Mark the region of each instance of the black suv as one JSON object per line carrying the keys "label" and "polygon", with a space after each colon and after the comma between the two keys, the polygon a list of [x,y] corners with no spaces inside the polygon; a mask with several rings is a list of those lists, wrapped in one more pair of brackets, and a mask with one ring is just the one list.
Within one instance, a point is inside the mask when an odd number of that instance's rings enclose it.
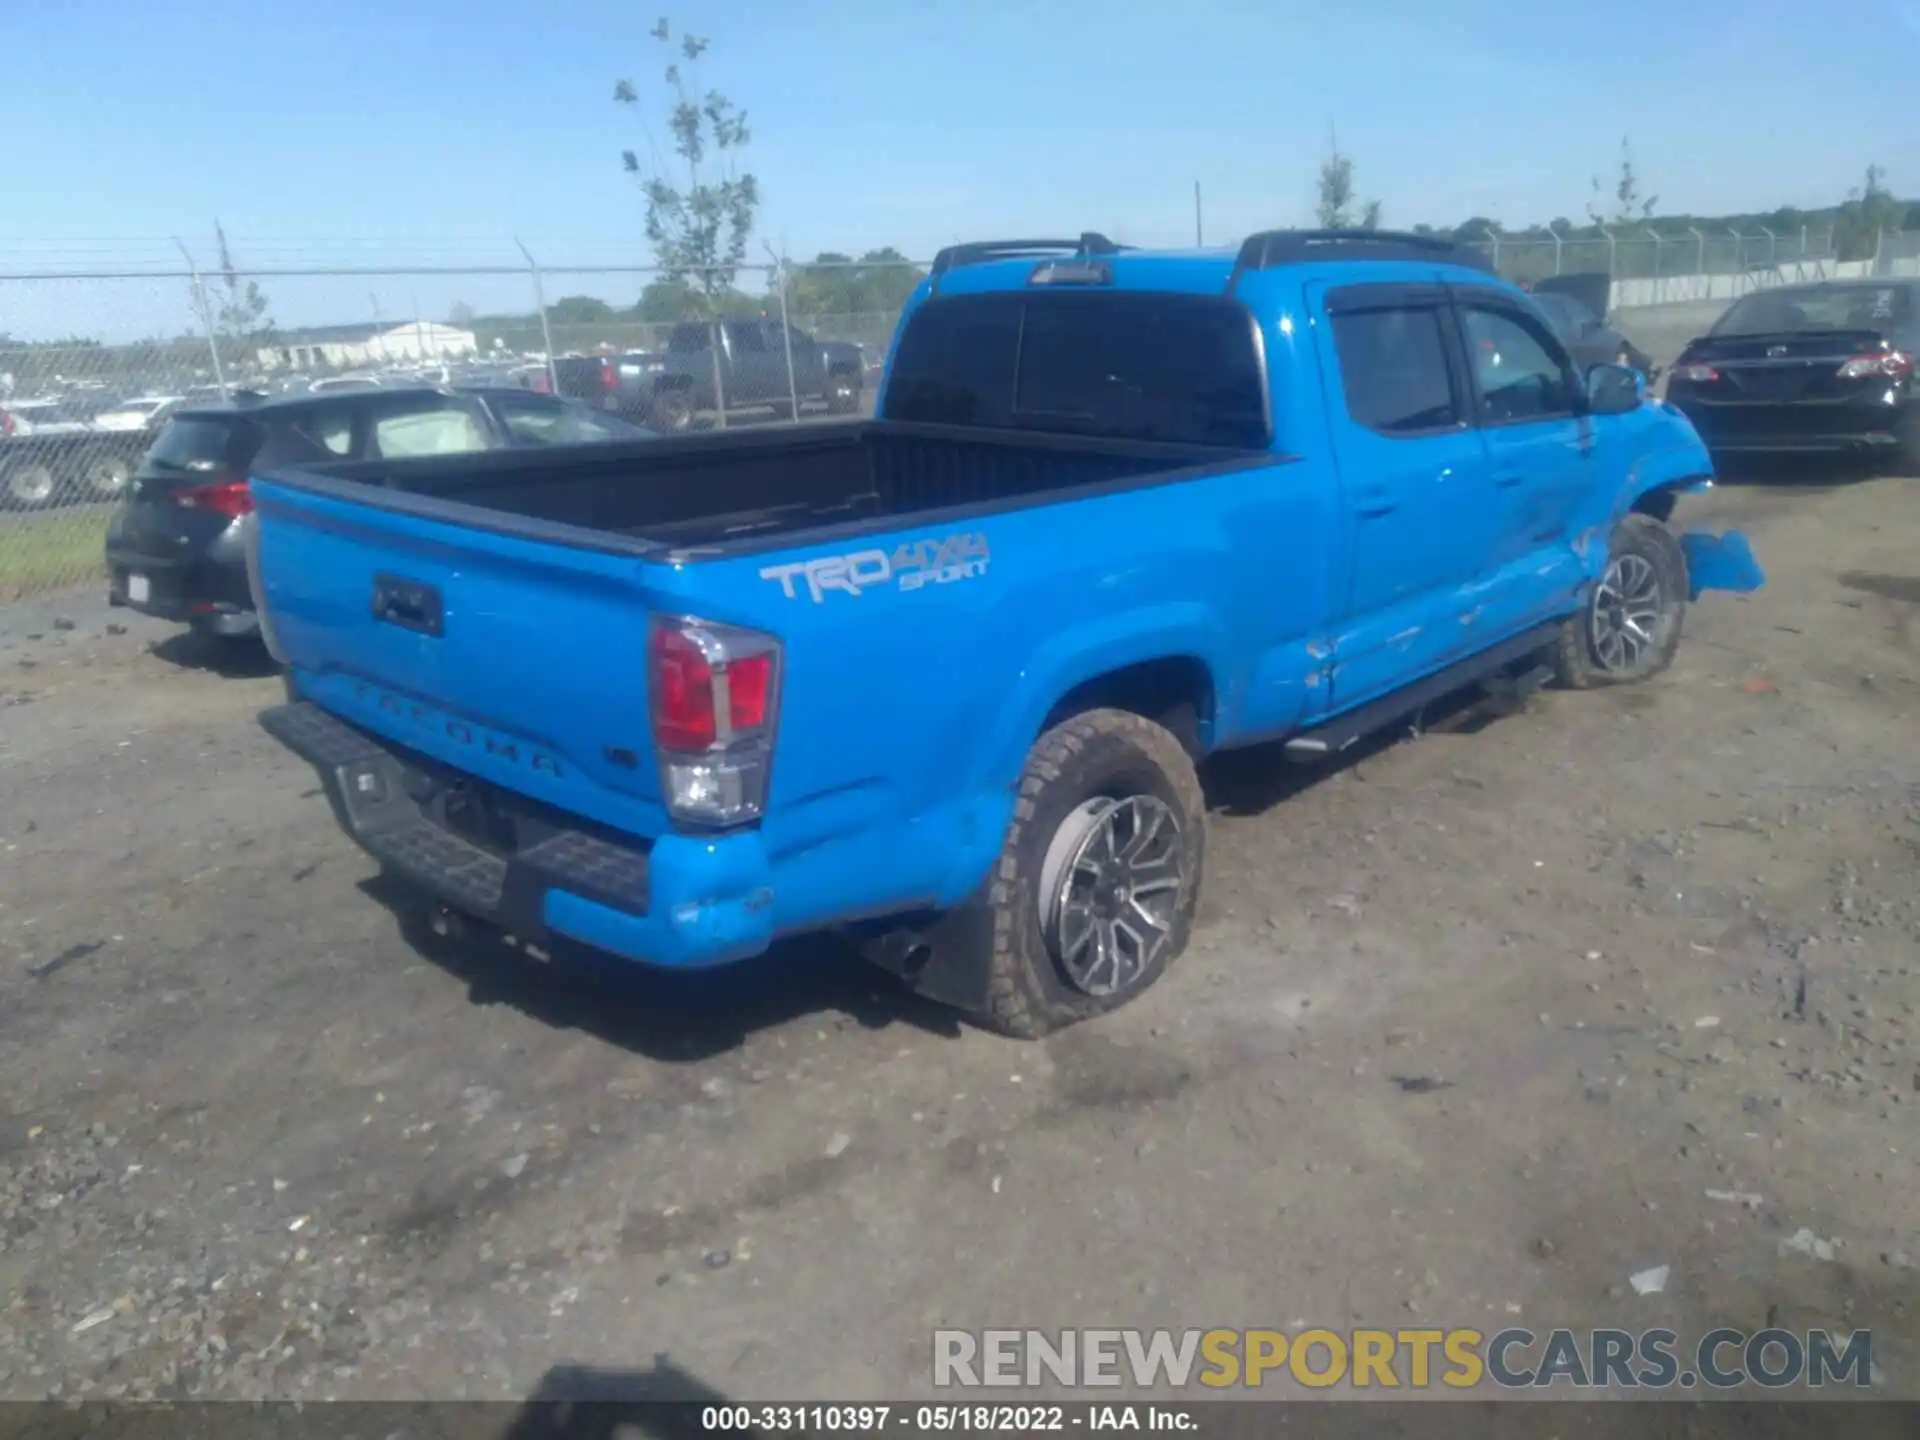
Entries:
{"label": "black suv", "polygon": [[652,432],[575,402],[511,387],[379,389],[179,409],[145,455],[109,525],[106,542],[111,604],[189,625],[203,634],[249,640],[259,632],[246,570],[241,522],[253,510],[248,475],[280,468],[376,459],[404,459],[527,446],[570,445],[647,438]]}

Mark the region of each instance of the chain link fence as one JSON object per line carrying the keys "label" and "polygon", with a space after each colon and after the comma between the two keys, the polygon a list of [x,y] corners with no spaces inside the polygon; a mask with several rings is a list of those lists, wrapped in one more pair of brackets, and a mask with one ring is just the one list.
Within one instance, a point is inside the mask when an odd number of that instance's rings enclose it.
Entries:
{"label": "chain link fence", "polygon": [[[147,448],[179,407],[374,386],[511,386],[565,395],[658,429],[713,428],[869,413],[874,385],[901,307],[927,267],[885,251],[860,260],[746,265],[715,273],[671,274],[648,266],[543,264],[525,250],[497,263],[355,265],[289,258],[249,270],[202,272],[183,249],[172,264],[0,264],[0,603],[101,582],[105,528]],[[1920,233],[1882,232],[1867,259],[1842,259],[1832,231],[1635,233],[1624,228],[1602,237],[1488,235],[1483,246],[1498,272],[1523,283],[1588,270],[1610,275],[1615,308],[1687,316],[1766,285],[1853,276],[1920,275]]]}
{"label": "chain link fence", "polygon": [[[375,387],[512,387],[563,395],[655,428],[704,429],[864,413],[901,307],[927,267],[895,257],[816,264],[751,264],[712,274],[670,274],[651,267],[539,265],[528,256],[516,264],[376,267],[298,264],[206,274],[190,263],[84,270],[0,266],[0,603],[102,583],[106,527],[142,459],[172,415],[185,408]],[[683,383],[687,404],[656,402],[670,381]]]}

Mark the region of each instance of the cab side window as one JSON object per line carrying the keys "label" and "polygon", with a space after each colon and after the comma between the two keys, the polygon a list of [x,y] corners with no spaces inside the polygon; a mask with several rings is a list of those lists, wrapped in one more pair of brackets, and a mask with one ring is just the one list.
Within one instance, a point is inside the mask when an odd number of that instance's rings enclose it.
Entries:
{"label": "cab side window", "polygon": [[1563,350],[1539,322],[1508,309],[1468,300],[1462,307],[1461,315],[1468,356],[1477,383],[1479,420],[1484,426],[1525,423],[1573,416],[1576,412],[1578,391],[1573,370]]}
{"label": "cab side window", "polygon": [[1348,413],[1356,423],[1388,436],[1413,436],[1457,427],[1465,423],[1448,358],[1444,332],[1445,310],[1437,302],[1340,309],[1332,315],[1333,333]]}

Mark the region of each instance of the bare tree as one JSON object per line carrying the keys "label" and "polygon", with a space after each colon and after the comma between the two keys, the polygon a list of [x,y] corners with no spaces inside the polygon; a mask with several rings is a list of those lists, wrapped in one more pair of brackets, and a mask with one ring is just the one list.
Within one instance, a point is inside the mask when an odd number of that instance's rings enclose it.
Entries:
{"label": "bare tree", "polygon": [[269,342],[276,331],[268,312],[269,303],[255,280],[248,279],[243,282],[235,264],[222,224],[217,219],[215,225],[219,286],[212,318],[216,329],[223,338],[242,348]]}
{"label": "bare tree", "polygon": [[1638,223],[1649,218],[1658,202],[1658,195],[1643,196],[1639,177],[1633,160],[1630,138],[1622,137],[1617,175],[1609,190],[1599,175],[1592,178],[1593,197],[1588,206],[1588,213],[1593,223],[1598,226]]}
{"label": "bare tree", "polygon": [[[661,18],[649,35],[672,56],[663,71],[666,139],[664,149],[648,126],[645,158],[636,150],[622,151],[623,169],[638,182],[647,204],[646,234],[668,278],[694,287],[705,297],[710,314],[716,311],[719,298],[732,287],[737,267],[743,262],[760,201],[757,178],[741,164],[751,137],[746,114],[717,89],[700,90],[697,66],[710,45],[707,39],[689,34],[680,35],[676,46],[669,20]],[[641,91],[631,80],[617,81],[613,100],[637,110],[642,106]]]}

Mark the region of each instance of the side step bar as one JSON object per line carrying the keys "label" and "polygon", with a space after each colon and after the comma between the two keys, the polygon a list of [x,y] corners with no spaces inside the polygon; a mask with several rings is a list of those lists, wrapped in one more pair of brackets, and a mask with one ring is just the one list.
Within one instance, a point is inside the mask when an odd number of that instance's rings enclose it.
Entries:
{"label": "side step bar", "polygon": [[1506,699],[1517,700],[1539,688],[1552,675],[1549,668],[1540,664],[1515,677],[1502,674],[1512,665],[1535,656],[1558,639],[1559,622],[1550,622],[1525,632],[1410,685],[1329,720],[1284,742],[1285,757],[1298,763],[1315,763],[1334,757],[1371,732],[1417,712],[1426,705],[1478,682],[1487,685]]}

